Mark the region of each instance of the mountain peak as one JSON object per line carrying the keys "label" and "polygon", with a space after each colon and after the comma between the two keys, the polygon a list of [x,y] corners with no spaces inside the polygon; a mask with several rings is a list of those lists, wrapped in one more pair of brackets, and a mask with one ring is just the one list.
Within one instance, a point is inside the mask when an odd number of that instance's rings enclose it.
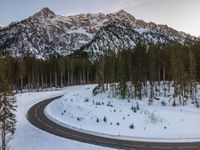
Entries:
{"label": "mountain peak", "polygon": [[117,12],[114,14],[122,19],[126,19],[131,20],[129,19],[134,20],[135,20],[135,17],[130,14],[124,10],[121,10]]}
{"label": "mountain peak", "polygon": [[38,12],[33,16],[39,17],[46,18],[52,18],[56,16],[55,13],[48,8],[46,7],[43,8]]}
{"label": "mountain peak", "polygon": [[120,14],[128,14],[125,10],[121,9],[123,10],[119,10],[118,12],[115,13]]}

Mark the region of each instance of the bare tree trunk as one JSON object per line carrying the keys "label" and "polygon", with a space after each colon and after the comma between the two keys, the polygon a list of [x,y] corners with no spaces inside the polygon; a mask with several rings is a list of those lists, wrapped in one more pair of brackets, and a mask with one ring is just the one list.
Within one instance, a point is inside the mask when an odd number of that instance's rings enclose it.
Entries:
{"label": "bare tree trunk", "polygon": [[74,85],[73,80],[73,70],[70,75],[70,85]]}
{"label": "bare tree trunk", "polygon": [[89,72],[87,68],[87,83],[91,82],[88,80],[90,80],[89,77]]}
{"label": "bare tree trunk", "polygon": [[36,78],[37,79],[36,84],[36,89],[38,89],[40,84],[40,78],[39,73]]}
{"label": "bare tree trunk", "polygon": [[45,72],[45,86],[44,84],[45,88],[48,86],[48,81],[47,72]]}
{"label": "bare tree trunk", "polygon": [[70,83],[70,72],[68,70],[67,79],[68,83],[67,83],[69,87]]}
{"label": "bare tree trunk", "polygon": [[43,71],[41,74],[41,81],[42,91],[44,87],[44,82]]}
{"label": "bare tree trunk", "polygon": [[21,73],[20,75],[20,82],[21,94],[23,91],[23,77]]}
{"label": "bare tree trunk", "polygon": [[161,78],[160,75],[161,77],[160,68],[160,64],[159,67],[159,73],[158,71],[159,76],[158,87],[159,85],[158,91],[159,89],[159,97],[161,93],[160,90],[161,92],[160,88],[161,84],[160,83]]}
{"label": "bare tree trunk", "polygon": [[147,80],[147,73],[146,72],[147,72],[145,68],[145,81],[144,87],[145,86],[144,92],[147,98],[148,96],[148,88],[147,85],[148,87]]}
{"label": "bare tree trunk", "polygon": [[67,78],[66,77],[66,73],[64,71],[63,76],[63,87],[67,86],[66,85]]}
{"label": "bare tree trunk", "polygon": [[30,81],[31,83],[30,79],[31,81],[30,77],[31,79],[30,74],[30,73],[28,73],[28,90],[30,93],[31,85]]}
{"label": "bare tree trunk", "polygon": [[50,84],[51,89],[52,87],[52,74],[50,72],[50,78],[49,76]]}
{"label": "bare tree trunk", "polygon": [[83,82],[85,85],[86,81],[85,72],[85,68],[83,66]]}
{"label": "bare tree trunk", "polygon": [[35,87],[34,84],[35,84],[34,81],[35,83],[34,79],[35,80],[33,71],[32,70],[32,75],[31,86],[31,90],[32,92]]}
{"label": "bare tree trunk", "polygon": [[83,72],[81,70],[79,73],[79,84],[83,84]]}
{"label": "bare tree trunk", "polygon": [[170,93],[170,81],[168,81],[168,93]]}
{"label": "bare tree trunk", "polygon": [[55,83],[55,87],[57,87],[57,82],[58,84],[57,79],[57,72],[55,70],[54,75]]}
{"label": "bare tree trunk", "polygon": [[60,75],[60,85],[62,89],[63,87],[63,72],[61,72]]}
{"label": "bare tree trunk", "polygon": [[163,66],[163,79],[164,91],[164,97],[166,97],[166,87],[165,86],[166,82],[165,79],[166,81],[165,76],[165,68]]}
{"label": "bare tree trunk", "polygon": [[150,81],[150,93],[149,104],[151,105],[153,103],[154,93],[154,82],[152,81]]}

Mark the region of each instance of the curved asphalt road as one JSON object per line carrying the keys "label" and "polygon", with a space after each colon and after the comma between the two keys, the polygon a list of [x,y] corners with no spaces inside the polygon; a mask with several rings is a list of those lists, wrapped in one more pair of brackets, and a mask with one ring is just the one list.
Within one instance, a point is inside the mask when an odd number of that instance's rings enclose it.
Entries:
{"label": "curved asphalt road", "polygon": [[27,117],[31,124],[45,131],[50,133],[61,137],[78,141],[97,145],[109,147],[113,148],[133,150],[200,150],[200,142],[188,143],[164,143],[148,142],[144,142],[130,141],[115,139],[106,138],[98,136],[88,134],[72,130],[59,125],[53,122],[46,117],[44,113],[44,108],[51,102],[62,96],[58,96],[60,97],[54,97],[40,102],[34,105],[28,110]]}

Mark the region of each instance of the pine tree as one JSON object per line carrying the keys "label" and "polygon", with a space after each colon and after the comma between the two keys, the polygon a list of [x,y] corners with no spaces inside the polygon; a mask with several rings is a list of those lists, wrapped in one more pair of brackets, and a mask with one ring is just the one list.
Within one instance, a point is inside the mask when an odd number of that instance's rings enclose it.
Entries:
{"label": "pine tree", "polygon": [[65,71],[65,63],[63,58],[59,58],[58,63],[60,74],[60,85],[62,89],[63,87],[63,75]]}
{"label": "pine tree", "polygon": [[189,87],[191,98],[195,101],[196,105],[197,107],[198,105],[196,94],[197,92],[196,77],[196,63],[194,55],[192,50],[190,48],[189,50],[189,56],[188,54],[189,60]]}
{"label": "pine tree", "polygon": [[[147,57],[146,59],[147,53],[147,47],[141,44],[138,44],[134,50],[132,50],[132,80],[135,88],[134,93],[135,98],[139,98],[141,101],[142,97],[143,93],[144,93],[144,94],[148,91],[146,91],[147,73],[147,63],[146,65]],[[142,88],[144,92],[143,92],[142,94]]]}
{"label": "pine tree", "polygon": [[174,100],[174,105],[176,105],[176,97],[180,98],[179,99],[179,103],[184,105],[185,103],[185,99],[187,94],[187,90],[188,74],[185,68],[183,56],[184,56],[182,50],[183,52],[181,45],[178,44],[173,46],[173,50],[171,54],[171,71],[172,79],[174,83],[174,96],[173,94]]}
{"label": "pine tree", "polygon": [[7,143],[8,143],[10,139],[9,137],[14,134],[16,121],[14,111],[16,111],[16,104],[15,106],[16,101],[14,97],[12,96],[10,96],[10,84],[11,86],[10,80],[11,82],[10,75],[11,77],[10,72],[11,67],[9,63],[9,58],[0,58],[0,119],[1,137],[1,142],[2,150],[6,150]]}
{"label": "pine tree", "polygon": [[0,118],[1,124],[0,122],[1,130],[1,134],[2,142],[1,140],[2,150],[6,150],[7,143],[9,142],[10,138],[14,133],[15,131],[16,117],[14,113],[16,110],[16,101],[14,96],[10,96],[5,93],[0,96],[0,109],[1,107],[0,114]]}
{"label": "pine tree", "polygon": [[118,89],[120,93],[121,98],[124,99],[126,97],[127,93],[127,89],[126,76],[126,68],[127,66],[125,64],[125,58],[124,54],[126,54],[122,51],[121,50],[118,54],[118,74],[117,72],[118,76],[118,81],[119,81],[118,85]]}
{"label": "pine tree", "polygon": [[98,83],[98,92],[105,92],[104,81],[105,81],[104,78],[105,80],[104,75],[104,69],[105,71],[104,66],[104,58],[100,58],[99,62],[97,64],[97,69]]}
{"label": "pine tree", "polygon": [[[166,98],[167,87],[166,89],[166,85],[167,73],[169,72],[168,68],[169,70],[169,52],[167,51],[170,51],[166,48],[161,48],[160,53],[160,58],[161,64],[162,68],[161,66],[162,70],[162,77],[163,85],[164,95]],[[168,79],[169,81],[169,78]]]}
{"label": "pine tree", "polygon": [[109,81],[111,85],[110,84],[112,95],[114,98],[116,95],[116,82],[117,74],[116,76],[117,72],[116,69],[117,71],[116,65],[117,67],[117,57],[115,53],[114,52],[108,60],[109,60],[109,65],[110,69],[109,70]]}
{"label": "pine tree", "polygon": [[148,51],[148,55],[149,59],[148,58],[149,62],[149,72],[148,70],[149,75],[150,91],[149,100],[149,104],[152,104],[153,103],[154,95],[154,86],[156,78],[156,54],[155,56],[156,50],[157,50],[155,46],[151,46]]}
{"label": "pine tree", "polygon": [[176,97],[177,97],[179,93],[178,92],[178,78],[179,74],[178,65],[176,58],[177,57],[174,50],[173,50],[171,54],[170,61],[170,63],[171,67],[170,65],[171,70],[170,70],[173,82],[174,87],[173,100],[173,106],[176,106]]}

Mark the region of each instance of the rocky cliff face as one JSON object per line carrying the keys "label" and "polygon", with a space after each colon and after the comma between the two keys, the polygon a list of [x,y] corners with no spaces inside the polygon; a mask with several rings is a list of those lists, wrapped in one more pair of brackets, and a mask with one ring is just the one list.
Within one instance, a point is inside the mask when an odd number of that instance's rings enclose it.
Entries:
{"label": "rocky cliff face", "polygon": [[191,36],[182,32],[179,32],[165,25],[158,25],[154,23],[148,23],[137,19],[123,10],[116,13],[110,14],[96,13],[98,14],[83,14],[64,17],[56,14],[47,8],[43,8],[41,11],[22,21],[13,23],[6,27],[0,30],[0,53],[3,54],[8,53],[13,56],[19,57],[27,53],[41,59],[46,59],[52,56],[60,55],[65,56],[73,53],[81,48],[81,50],[87,52],[90,58],[95,58],[109,50],[116,50],[122,48],[133,48],[139,41],[147,44],[152,43],[156,44],[157,43],[165,44],[172,42],[186,43],[195,41],[196,37]]}

